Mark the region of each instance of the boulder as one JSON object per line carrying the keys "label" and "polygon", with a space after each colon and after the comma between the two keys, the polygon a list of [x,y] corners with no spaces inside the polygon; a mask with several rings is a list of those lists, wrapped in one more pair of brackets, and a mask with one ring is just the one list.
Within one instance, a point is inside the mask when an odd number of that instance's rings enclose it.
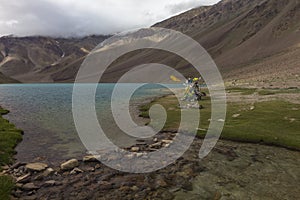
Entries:
{"label": "boulder", "polygon": [[37,172],[45,170],[48,166],[47,164],[43,163],[29,163],[25,166],[28,170],[35,171],[39,171]]}
{"label": "boulder", "polygon": [[79,166],[79,163],[77,159],[72,159],[66,162],[61,164],[61,166],[60,166],[62,170],[70,170],[74,169],[74,168]]}

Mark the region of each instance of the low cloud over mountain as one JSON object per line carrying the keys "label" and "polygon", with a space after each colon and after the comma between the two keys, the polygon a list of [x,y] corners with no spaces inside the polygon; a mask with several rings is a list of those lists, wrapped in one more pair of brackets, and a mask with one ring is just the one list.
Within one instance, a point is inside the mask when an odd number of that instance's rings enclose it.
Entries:
{"label": "low cloud over mountain", "polygon": [[63,0],[59,1],[53,0],[29,0],[25,1],[13,0],[9,1],[2,1],[0,5],[0,35],[8,35],[12,34],[20,36],[38,35],[55,36],[83,36],[93,34],[109,34],[135,28],[146,27],[156,22],[167,18],[175,14],[197,6],[214,3],[219,0],[142,0],[113,0],[89,0],[85,1]]}

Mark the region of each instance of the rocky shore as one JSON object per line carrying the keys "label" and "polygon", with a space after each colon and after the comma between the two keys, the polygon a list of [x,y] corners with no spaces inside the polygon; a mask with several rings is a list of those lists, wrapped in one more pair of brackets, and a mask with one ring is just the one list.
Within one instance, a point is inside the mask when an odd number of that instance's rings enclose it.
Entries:
{"label": "rocky shore", "polygon": [[[3,173],[12,175],[18,184],[13,193],[13,199],[238,199],[263,197],[274,199],[296,199],[300,194],[299,189],[300,173],[299,164],[300,152],[255,144],[244,144],[225,141],[220,141],[208,157],[202,160],[198,159],[198,152],[202,143],[200,139],[196,138],[190,149],[179,159],[174,163],[165,168],[155,172],[144,174],[133,174],[121,172],[107,167],[101,163],[93,155],[88,155],[80,160],[72,159],[63,163],[59,166],[49,166],[45,163],[16,163],[12,166],[6,166]],[[154,146],[159,148],[166,147],[166,144],[171,143],[173,133],[163,133],[151,141],[143,141],[138,145],[132,146],[129,150],[136,154],[145,153]]]}

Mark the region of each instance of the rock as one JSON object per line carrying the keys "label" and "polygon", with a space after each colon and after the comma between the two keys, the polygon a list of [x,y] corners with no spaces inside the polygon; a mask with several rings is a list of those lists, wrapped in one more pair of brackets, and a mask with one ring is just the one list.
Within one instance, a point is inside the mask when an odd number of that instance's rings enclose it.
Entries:
{"label": "rock", "polygon": [[141,149],[138,147],[132,147],[131,150],[133,152],[137,152]]}
{"label": "rock", "polygon": [[171,140],[162,140],[162,143],[170,144],[174,142]]}
{"label": "rock", "polygon": [[18,198],[19,199],[20,199],[22,192],[22,191],[18,189],[12,192],[13,196]]}
{"label": "rock", "polygon": [[85,172],[84,171],[78,168],[74,168],[70,173],[71,174],[77,174]]}
{"label": "rock", "polygon": [[6,166],[2,166],[3,171],[4,170],[8,170],[9,168],[9,166],[5,165]]}
{"label": "rock", "polygon": [[231,116],[234,118],[236,118],[240,116],[240,114],[235,114]]}
{"label": "rock", "polygon": [[9,168],[14,169],[16,169],[20,167],[25,165],[25,163],[17,162]]}
{"label": "rock", "polygon": [[170,200],[174,199],[174,195],[168,191],[166,191],[162,193],[161,198],[165,200]]}
{"label": "rock", "polygon": [[192,191],[193,190],[193,186],[191,182],[187,181],[182,184],[182,189],[186,190],[187,191]]}
{"label": "rock", "polygon": [[171,145],[166,143],[165,143],[163,146],[163,147],[167,148]]}
{"label": "rock", "polygon": [[85,171],[94,172],[95,170],[95,168],[91,167],[89,167],[85,169],[87,170]]}
{"label": "rock", "polygon": [[45,187],[50,187],[56,185],[56,181],[54,180],[48,180],[50,181],[46,181],[43,185]]}
{"label": "rock", "polygon": [[142,157],[144,154],[145,153],[136,153],[136,157]]}
{"label": "rock", "polygon": [[167,183],[162,179],[158,179],[156,182],[156,184],[160,187],[166,187],[167,185]]}
{"label": "rock", "polygon": [[28,191],[39,189],[40,188],[33,183],[28,183],[22,186],[22,188],[23,190]]}
{"label": "rock", "polygon": [[30,163],[25,166],[28,170],[35,171],[41,171],[45,170],[48,166],[47,164],[43,163]]}
{"label": "rock", "polygon": [[2,170],[4,171],[0,172],[0,176],[7,174],[9,172],[6,170]]}
{"label": "rock", "polygon": [[176,187],[171,189],[168,191],[171,193],[173,193],[177,192],[181,189],[178,187]]}
{"label": "rock", "polygon": [[25,183],[29,182],[31,174],[29,173],[25,175],[18,178],[17,178],[16,182],[19,183]]}
{"label": "rock", "polygon": [[101,189],[104,190],[109,190],[113,188],[112,184],[106,181],[101,181],[98,183]]}
{"label": "rock", "polygon": [[138,191],[140,189],[136,186],[132,186],[131,189],[133,191]]}
{"label": "rock", "polygon": [[72,159],[66,162],[61,164],[61,166],[60,166],[62,170],[69,170],[74,169],[74,168],[79,166],[79,163],[77,159]]}
{"label": "rock", "polygon": [[101,165],[100,164],[96,164],[95,167],[95,169],[100,169],[101,167]]}
{"label": "rock", "polygon": [[128,186],[122,186],[118,189],[121,191],[128,191],[132,189]]}
{"label": "rock", "polygon": [[84,162],[97,162],[100,160],[97,160],[101,157],[100,156],[88,155],[89,156],[85,156],[83,159]]}
{"label": "rock", "polygon": [[133,153],[125,155],[126,158],[130,159],[134,158],[134,154]]}
{"label": "rock", "polygon": [[160,142],[155,143],[148,146],[151,148],[156,147],[157,148],[161,147],[162,143]]}
{"label": "rock", "polygon": [[46,177],[52,175],[55,173],[54,169],[50,168],[48,168],[44,171],[43,176]]}

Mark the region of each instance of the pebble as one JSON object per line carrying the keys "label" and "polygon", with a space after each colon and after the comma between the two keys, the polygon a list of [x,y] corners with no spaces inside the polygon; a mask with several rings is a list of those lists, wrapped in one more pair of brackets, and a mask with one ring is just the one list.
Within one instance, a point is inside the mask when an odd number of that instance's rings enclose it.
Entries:
{"label": "pebble", "polygon": [[55,173],[54,169],[50,168],[48,168],[44,171],[43,176],[45,177],[49,176]]}
{"label": "pebble", "polygon": [[95,169],[100,169],[101,167],[101,165],[100,164],[96,164],[95,167]]}
{"label": "pebble", "polygon": [[137,152],[141,149],[138,147],[133,147],[132,146],[131,151],[136,152]]}
{"label": "pebble", "polygon": [[161,187],[166,187],[167,185],[167,184],[164,180],[160,179],[156,181],[156,184]]}
{"label": "pebble", "polygon": [[43,186],[48,187],[50,187],[56,185],[56,181],[54,180],[48,180],[50,181],[46,181]]}
{"label": "pebble", "polygon": [[28,183],[24,185],[23,184],[22,189],[27,191],[39,189],[40,188],[33,183]]}
{"label": "pebble", "polygon": [[155,143],[148,146],[151,148],[156,147],[161,147],[162,143],[160,142]]}
{"label": "pebble", "polygon": [[132,186],[131,189],[133,191],[138,191],[140,189],[136,186]]}
{"label": "pebble", "polygon": [[100,156],[97,156],[97,157],[93,155],[88,155],[84,157],[83,160],[85,162],[98,162],[99,160],[97,159],[100,159]]}
{"label": "pebble", "polygon": [[77,174],[85,172],[84,171],[78,168],[75,168],[69,173],[73,175],[73,174]]}
{"label": "pebble", "polygon": [[234,118],[237,118],[241,115],[239,114],[235,114],[231,116]]}
{"label": "pebble", "polygon": [[174,142],[171,140],[162,140],[162,143],[170,144]]}
{"label": "pebble", "polygon": [[136,157],[142,157],[144,154],[145,153],[136,153]]}
{"label": "pebble", "polygon": [[129,159],[130,159],[134,158],[134,154],[130,153],[132,154],[128,154],[124,156]]}

